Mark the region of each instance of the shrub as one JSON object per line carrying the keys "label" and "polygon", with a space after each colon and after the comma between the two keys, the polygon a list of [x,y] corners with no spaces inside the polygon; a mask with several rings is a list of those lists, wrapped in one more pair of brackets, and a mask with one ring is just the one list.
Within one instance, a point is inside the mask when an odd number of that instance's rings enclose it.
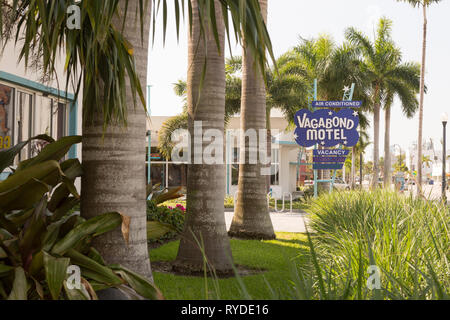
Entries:
{"label": "shrub", "polygon": [[[106,265],[101,256],[90,244],[93,238],[121,226],[126,240],[128,218],[116,212],[106,213],[87,220],[72,212],[80,198],[74,185],[74,180],[82,175],[82,168],[78,159],[61,160],[73,144],[81,143],[81,136],[65,137],[55,142],[48,136],[37,137],[49,142],[36,157],[21,162],[10,177],[0,183],[0,299],[20,300],[35,299],[59,299],[82,300],[98,299],[95,291],[115,287],[135,297],[156,298],[160,297],[160,293],[149,281],[129,270],[118,265]],[[0,172],[12,163],[13,159],[29,141],[18,144],[10,149],[0,151]],[[72,288],[67,284],[68,268],[71,265],[79,266],[81,273],[79,288]]]}
{"label": "shrub", "polygon": [[224,200],[224,207],[227,208],[234,208],[234,197],[230,195],[226,195],[225,199]]}
{"label": "shrub", "polygon": [[[378,190],[374,192],[355,191],[342,193],[336,192],[330,195],[323,195],[314,201],[308,211],[312,214],[310,226],[314,231],[311,244],[312,264],[315,270],[314,276],[319,298],[327,296],[325,288],[329,285],[333,288],[331,296],[362,299],[371,297],[379,299],[442,299],[449,298],[450,281],[449,254],[449,229],[450,213],[449,208],[441,203],[432,202],[405,196],[392,192]],[[367,269],[369,265],[375,265],[381,270],[381,289],[372,291],[366,288]]]}
{"label": "shrub", "polygon": [[155,201],[149,200],[147,203],[147,221],[152,222],[158,222],[158,225],[148,223],[149,228],[147,228],[153,232],[148,231],[148,240],[151,242],[161,242],[161,241],[173,238],[178,234],[182,232],[184,227],[185,215],[186,210],[182,204],[178,204],[174,207],[161,205],[160,206],[156,205]]}

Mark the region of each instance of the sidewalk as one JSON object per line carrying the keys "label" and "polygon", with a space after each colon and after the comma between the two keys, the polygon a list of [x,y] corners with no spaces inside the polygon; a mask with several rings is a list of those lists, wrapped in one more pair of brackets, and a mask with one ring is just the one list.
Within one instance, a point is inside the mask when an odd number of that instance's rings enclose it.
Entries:
{"label": "sidewalk", "polygon": [[[285,232],[302,233],[306,232],[305,225],[305,221],[307,222],[307,212],[302,212],[300,213],[272,213],[270,214],[275,233],[276,232]],[[226,225],[228,230],[231,224],[234,212],[225,212]]]}

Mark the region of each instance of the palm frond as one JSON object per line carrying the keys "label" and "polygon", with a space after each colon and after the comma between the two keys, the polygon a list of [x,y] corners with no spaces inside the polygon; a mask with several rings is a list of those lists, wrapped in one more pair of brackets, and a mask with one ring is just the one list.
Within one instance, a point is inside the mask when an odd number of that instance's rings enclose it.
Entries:
{"label": "palm frond", "polygon": [[172,139],[173,133],[177,130],[183,129],[187,130],[188,126],[188,116],[186,111],[176,116],[170,118],[164,122],[158,134],[158,147],[162,155],[167,159],[171,159],[172,150],[175,145]]}

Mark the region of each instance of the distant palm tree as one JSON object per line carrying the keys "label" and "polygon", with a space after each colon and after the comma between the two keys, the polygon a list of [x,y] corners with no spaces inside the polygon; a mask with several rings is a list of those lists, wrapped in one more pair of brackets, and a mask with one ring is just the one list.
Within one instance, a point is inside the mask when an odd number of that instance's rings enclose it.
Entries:
{"label": "distant palm tree", "polygon": [[384,148],[384,187],[389,188],[391,184],[391,162],[390,139],[391,110],[393,103],[394,96],[398,96],[400,98],[402,110],[405,115],[410,118],[414,115],[418,108],[419,104],[417,100],[416,95],[419,89],[420,79],[420,66],[412,63],[406,63],[400,64],[400,60],[396,67],[394,65],[391,73],[390,78],[386,83],[387,87],[385,90],[384,109],[385,113],[385,125]]}
{"label": "distant palm tree", "polygon": [[425,75],[426,53],[427,31],[427,8],[433,3],[438,3],[442,0],[396,0],[402,2],[406,2],[410,4],[414,7],[422,7],[423,13],[423,31],[422,54],[421,72],[420,81],[420,89],[419,112],[419,119],[418,142],[418,165],[417,172],[417,192],[419,195],[422,194],[422,166],[421,162],[422,156],[423,124],[423,108],[425,88]]}
{"label": "distant palm tree", "polygon": [[[401,64],[401,55],[391,38],[391,27],[392,23],[389,19],[383,18],[379,21],[375,40],[373,42],[361,32],[353,28],[346,29],[346,37],[350,42],[358,47],[362,55],[360,62],[360,68],[364,82],[370,95],[370,106],[373,112],[374,144],[373,164],[374,170],[373,174],[372,187],[377,187],[380,170],[379,155],[379,140],[380,112],[383,102],[387,108],[388,125],[390,122],[390,109],[394,95],[399,96],[405,109],[409,114],[413,113],[415,106],[415,100],[414,93],[416,82],[416,76],[417,66],[410,63]],[[389,141],[389,135],[387,137]]]}
{"label": "distant palm tree", "polygon": [[[369,99],[366,94],[366,86],[364,76],[359,69],[359,48],[346,41],[338,47],[329,35],[322,35],[315,39],[301,39],[301,43],[294,48],[293,52],[296,56],[292,66],[298,72],[306,72],[308,78],[311,84],[317,78],[317,98],[320,100],[341,99],[343,95],[342,89],[352,83],[355,83],[355,90],[353,96],[353,100],[362,100],[365,107],[358,110],[360,121],[360,128],[365,129],[368,124],[364,112],[367,108],[367,103]],[[326,180],[330,180],[330,170],[322,170],[320,178]],[[324,189],[329,189],[329,183],[323,183]]]}
{"label": "distant palm tree", "polygon": [[[276,67],[266,68],[267,89],[266,96],[266,113],[270,115],[271,110],[278,109],[284,114],[285,118],[288,122],[293,122],[294,113],[307,105],[307,92],[309,88],[310,79],[306,78],[304,71],[299,70],[290,63],[289,53],[277,59],[276,64],[279,72],[276,71]],[[225,123],[227,124],[230,118],[234,115],[240,112],[242,84],[241,76],[242,68],[242,58],[239,56],[235,56],[226,60],[226,90]],[[170,142],[172,133],[178,129],[187,129],[187,122],[185,114],[187,109],[184,107],[182,113],[171,118],[166,121],[159,133],[159,148],[162,154],[169,159],[174,145]],[[186,97],[186,81],[180,80],[174,84],[174,93],[181,97]],[[270,117],[266,117],[266,127],[268,131],[268,141],[271,145],[271,128]],[[270,153],[270,144],[267,149]]]}
{"label": "distant palm tree", "polygon": [[424,164],[428,167],[426,168],[430,168],[430,163],[431,165],[433,161],[432,160],[429,156],[423,155],[422,158],[422,165]]}

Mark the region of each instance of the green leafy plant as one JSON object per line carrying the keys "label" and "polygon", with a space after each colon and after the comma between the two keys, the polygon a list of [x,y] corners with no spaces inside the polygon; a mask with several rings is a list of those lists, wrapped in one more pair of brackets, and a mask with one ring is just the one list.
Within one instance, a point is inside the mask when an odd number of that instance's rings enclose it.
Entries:
{"label": "green leafy plant", "polygon": [[[43,139],[50,143],[35,157],[21,162],[9,177],[0,183],[0,299],[20,300],[33,299],[63,299],[84,300],[97,299],[96,291],[114,287],[127,293],[134,298],[156,299],[163,297],[158,289],[143,277],[119,265],[107,265],[99,254],[90,244],[93,238],[121,226],[126,241],[128,217],[118,212],[111,212],[86,220],[71,209],[79,203],[80,197],[74,185],[74,180],[82,175],[82,167],[78,159],[61,160],[73,145],[81,142],[81,136],[64,137],[57,141],[47,136],[40,136],[31,139],[25,143],[21,143],[8,150],[0,151],[0,168],[3,170],[12,164],[13,159],[30,140]],[[71,264],[80,267],[80,286],[73,289],[67,284],[68,268]]]}
{"label": "green leafy plant", "polygon": [[230,195],[227,195],[224,200],[224,207],[227,208],[234,208],[234,197]]}
{"label": "green leafy plant", "polygon": [[[411,197],[406,197],[394,192],[378,190],[374,192],[356,191],[324,195],[315,200],[308,210],[311,214],[310,226],[313,231],[309,239],[313,264],[314,275],[303,269],[303,275],[310,274],[312,283],[320,284],[322,281],[327,290],[320,288],[318,297],[327,298],[331,296],[352,299],[449,299],[449,251],[450,235],[449,231],[450,211],[444,204]],[[366,287],[367,267],[375,264],[380,269],[381,289],[371,291]],[[330,294],[329,285],[334,289]]]}
{"label": "green leafy plant", "polygon": [[158,206],[152,201],[148,201],[147,206],[147,234],[149,242],[158,242],[169,239],[174,238],[175,236],[183,231],[185,219],[185,210],[183,206],[176,207]]}
{"label": "green leafy plant", "polygon": [[183,194],[180,193],[181,187],[173,188],[161,188],[159,183],[153,186],[150,183],[147,187],[147,195],[149,200],[147,202],[147,237],[150,242],[158,242],[173,238],[184,229],[184,218],[185,208],[180,204],[178,204],[173,208],[169,206],[164,206],[160,204],[183,197]]}
{"label": "green leafy plant", "polygon": [[147,198],[153,202],[157,205],[167,201],[177,199],[183,197],[184,195],[180,193],[181,187],[171,188],[161,188],[159,183],[154,185],[150,184],[148,185],[147,186]]}

